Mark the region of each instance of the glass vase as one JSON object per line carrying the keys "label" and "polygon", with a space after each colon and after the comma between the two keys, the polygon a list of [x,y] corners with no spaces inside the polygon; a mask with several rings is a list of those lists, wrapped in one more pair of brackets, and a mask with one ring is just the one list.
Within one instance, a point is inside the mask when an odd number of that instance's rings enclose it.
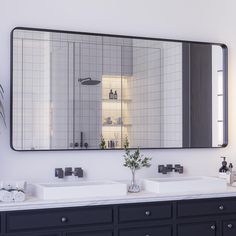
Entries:
{"label": "glass vase", "polygon": [[129,192],[134,193],[140,192],[140,187],[136,182],[136,180],[135,175],[136,171],[135,169],[131,169],[132,174],[132,178],[131,183],[128,189]]}

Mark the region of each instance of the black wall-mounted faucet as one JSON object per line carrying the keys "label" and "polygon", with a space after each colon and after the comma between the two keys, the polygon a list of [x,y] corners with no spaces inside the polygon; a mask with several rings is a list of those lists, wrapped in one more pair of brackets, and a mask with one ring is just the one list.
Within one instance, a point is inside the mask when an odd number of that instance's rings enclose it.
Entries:
{"label": "black wall-mounted faucet", "polygon": [[76,169],[75,167],[73,172],[72,167],[66,167],[64,171],[62,168],[56,168],[55,171],[55,177],[62,179],[63,178],[66,176],[71,176],[73,175],[79,177],[77,178],[82,178],[84,176],[84,172],[82,168],[78,167]]}
{"label": "black wall-mounted faucet", "polygon": [[179,164],[175,164],[174,166],[174,168],[172,164],[167,164],[166,166],[164,165],[158,165],[158,173],[166,174],[173,171],[176,172],[180,173],[178,174],[183,174],[184,170],[184,167]]}

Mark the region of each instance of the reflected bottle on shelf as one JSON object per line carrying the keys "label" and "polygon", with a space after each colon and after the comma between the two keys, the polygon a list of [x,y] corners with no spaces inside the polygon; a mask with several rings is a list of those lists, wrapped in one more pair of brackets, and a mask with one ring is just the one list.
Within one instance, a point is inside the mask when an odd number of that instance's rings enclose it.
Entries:
{"label": "reflected bottle on shelf", "polygon": [[110,149],[114,149],[115,147],[115,142],[112,140],[108,140],[108,148]]}
{"label": "reflected bottle on shelf", "polygon": [[112,90],[111,88],[109,95],[109,99],[113,99],[114,97],[114,95]]}
{"label": "reflected bottle on shelf", "polygon": [[117,91],[115,91],[114,94],[113,98],[114,96],[114,99],[118,99]]}

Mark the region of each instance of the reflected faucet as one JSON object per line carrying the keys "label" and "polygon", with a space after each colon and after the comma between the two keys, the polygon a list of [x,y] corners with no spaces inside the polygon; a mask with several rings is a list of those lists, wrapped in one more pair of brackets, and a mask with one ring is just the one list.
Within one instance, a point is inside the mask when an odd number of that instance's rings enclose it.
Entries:
{"label": "reflected faucet", "polygon": [[73,169],[75,170],[73,172],[72,167],[66,167],[64,171],[63,168],[56,168],[55,171],[55,177],[62,179],[66,176],[71,176],[73,175],[79,178],[82,178],[84,176],[84,172],[82,168],[81,167],[77,167]]}
{"label": "reflected faucet", "polygon": [[77,80],[83,85],[97,85],[102,81],[97,80],[93,80],[91,77],[87,77],[85,78],[81,78]]}

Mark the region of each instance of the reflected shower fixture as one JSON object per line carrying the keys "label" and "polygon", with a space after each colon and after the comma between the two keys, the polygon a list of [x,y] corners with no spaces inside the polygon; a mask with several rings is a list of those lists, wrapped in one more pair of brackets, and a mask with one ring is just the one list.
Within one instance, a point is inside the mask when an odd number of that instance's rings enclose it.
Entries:
{"label": "reflected shower fixture", "polygon": [[91,77],[87,77],[85,78],[81,78],[77,80],[83,85],[97,85],[102,81],[96,80],[92,80],[92,78]]}

